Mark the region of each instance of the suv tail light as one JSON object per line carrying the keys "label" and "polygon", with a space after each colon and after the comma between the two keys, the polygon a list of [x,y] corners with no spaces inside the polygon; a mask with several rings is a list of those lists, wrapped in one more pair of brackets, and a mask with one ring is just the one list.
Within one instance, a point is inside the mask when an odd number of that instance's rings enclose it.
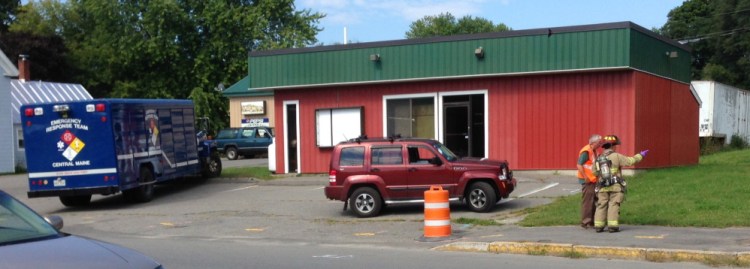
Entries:
{"label": "suv tail light", "polygon": [[335,170],[330,170],[329,175],[329,183],[331,186],[335,186],[336,184],[336,177],[337,171]]}

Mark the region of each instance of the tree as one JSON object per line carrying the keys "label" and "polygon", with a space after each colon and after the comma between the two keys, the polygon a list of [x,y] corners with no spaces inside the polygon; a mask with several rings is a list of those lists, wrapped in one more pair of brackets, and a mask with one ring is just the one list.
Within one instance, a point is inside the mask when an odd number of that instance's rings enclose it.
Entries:
{"label": "tree", "polygon": [[692,47],[693,51],[692,75],[694,79],[713,80],[745,89],[750,89],[750,54],[746,53],[750,50],[750,0],[723,0],[719,1],[701,0],[687,0],[680,6],[670,11],[667,23],[662,27],[661,32],[668,37],[682,42]]}
{"label": "tree", "polygon": [[707,36],[712,32],[714,7],[709,0],[692,0],[683,2],[683,5],[675,8],[668,13],[668,20],[659,32],[668,37],[687,44],[693,49],[692,79],[702,79],[702,71],[712,56],[714,51],[710,46]]}
{"label": "tree", "polygon": [[208,113],[212,121],[212,127],[221,128],[228,122],[227,100],[212,89],[219,83],[229,84],[238,81],[247,75],[247,56],[249,51],[283,48],[302,47],[313,44],[317,41],[315,35],[321,30],[316,25],[323,15],[306,10],[296,11],[292,0],[164,0],[154,1],[118,0],[71,0],[65,1],[44,0],[29,3],[29,13],[19,17],[12,30],[52,32],[62,37],[68,49],[71,63],[82,71],[74,78],[80,82],[96,97],[165,98],[195,98],[196,111]]}
{"label": "tree", "polygon": [[447,12],[434,16],[428,16],[411,23],[409,31],[406,34],[406,38],[419,38],[437,36],[444,36],[464,34],[508,31],[512,29],[501,23],[495,25],[489,20],[479,17],[465,16],[457,20],[452,14]]}
{"label": "tree", "polygon": [[67,51],[62,39],[57,36],[44,36],[23,32],[11,32],[0,35],[0,47],[14,64],[16,63],[20,54],[29,55],[31,80],[39,80],[59,82],[72,82],[72,76],[75,72],[66,59]]}
{"label": "tree", "polygon": [[20,3],[20,0],[0,0],[0,33],[4,33],[8,31],[8,26],[12,23],[15,17],[16,10]]}

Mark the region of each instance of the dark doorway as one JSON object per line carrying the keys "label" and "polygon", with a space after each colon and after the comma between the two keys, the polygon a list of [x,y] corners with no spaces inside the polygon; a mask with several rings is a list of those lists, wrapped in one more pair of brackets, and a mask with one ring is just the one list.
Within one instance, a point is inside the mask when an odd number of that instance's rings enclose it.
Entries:
{"label": "dark doorway", "polygon": [[456,154],[462,157],[485,157],[485,128],[484,101],[485,95],[481,94],[475,94],[471,95],[465,95],[447,96],[443,97],[443,134],[444,144],[452,151]]}
{"label": "dark doorway", "polygon": [[288,159],[287,157],[288,171],[290,173],[298,173],[297,154],[298,139],[297,134],[297,104],[286,104],[286,131],[287,139]]}
{"label": "dark doorway", "polygon": [[463,157],[471,156],[471,141],[470,114],[471,109],[468,102],[464,102],[460,103],[452,103],[444,105],[444,141],[446,146],[457,155]]}

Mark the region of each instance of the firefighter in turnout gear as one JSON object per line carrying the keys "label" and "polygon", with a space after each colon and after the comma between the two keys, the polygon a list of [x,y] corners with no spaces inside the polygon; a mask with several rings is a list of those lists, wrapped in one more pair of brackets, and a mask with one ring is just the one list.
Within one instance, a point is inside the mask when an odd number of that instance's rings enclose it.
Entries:
{"label": "firefighter in turnout gear", "polygon": [[596,206],[595,201],[596,197],[595,188],[597,181],[597,177],[593,171],[593,165],[596,158],[596,150],[600,144],[602,136],[595,134],[589,138],[589,143],[582,148],[578,153],[577,168],[578,172],[577,177],[582,188],[581,191],[582,195],[581,208],[581,227],[587,229],[593,227],[594,214]]}
{"label": "firefighter in turnout gear", "polygon": [[648,152],[646,149],[631,157],[626,156],[616,152],[617,145],[621,143],[618,137],[614,135],[608,135],[603,138],[602,145],[604,151],[600,154],[595,163],[595,171],[598,177],[597,190],[597,206],[595,214],[594,226],[597,232],[603,232],[606,226],[609,232],[619,232],[619,212],[620,206],[624,198],[626,183],[622,177],[621,172],[621,167],[634,165],[642,160]]}

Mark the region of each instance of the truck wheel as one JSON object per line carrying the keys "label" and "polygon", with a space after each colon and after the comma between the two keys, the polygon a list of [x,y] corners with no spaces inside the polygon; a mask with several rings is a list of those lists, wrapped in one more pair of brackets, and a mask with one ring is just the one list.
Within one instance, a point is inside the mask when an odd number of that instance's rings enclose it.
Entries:
{"label": "truck wheel", "polygon": [[357,216],[361,218],[365,218],[377,216],[382,208],[382,199],[379,193],[374,189],[370,187],[363,187],[356,189],[349,199],[349,203],[352,210]]}
{"label": "truck wheel", "polygon": [[139,186],[138,187],[123,191],[123,194],[126,200],[126,201],[138,203],[147,202],[151,201],[153,197],[154,187],[154,177],[153,173],[149,167],[142,167],[140,170]]}
{"label": "truck wheel", "polygon": [[218,153],[214,152],[215,153],[212,153],[210,159],[209,157],[208,163],[205,164],[203,168],[203,173],[202,173],[204,178],[210,178],[217,177],[221,175],[222,167],[222,165],[220,157]]}
{"label": "truck wheel", "polygon": [[472,211],[477,212],[486,212],[490,210],[497,202],[497,198],[493,187],[489,184],[485,182],[477,182],[470,185],[465,198],[467,204]]}
{"label": "truck wheel", "polygon": [[89,204],[92,195],[88,195],[66,196],[61,196],[59,197],[62,204],[68,207],[84,206]]}
{"label": "truck wheel", "polygon": [[226,153],[227,159],[232,160],[236,160],[238,157],[238,153],[236,148],[234,147],[230,147],[226,149]]}

